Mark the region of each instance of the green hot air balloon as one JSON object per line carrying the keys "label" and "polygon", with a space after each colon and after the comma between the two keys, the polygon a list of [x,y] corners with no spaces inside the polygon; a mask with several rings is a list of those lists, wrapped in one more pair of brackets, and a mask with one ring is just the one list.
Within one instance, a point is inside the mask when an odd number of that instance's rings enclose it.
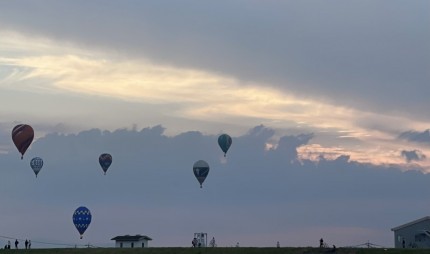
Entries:
{"label": "green hot air balloon", "polygon": [[224,153],[224,158],[226,155],[226,154],[230,147],[232,143],[232,138],[227,134],[223,134],[218,137],[218,143],[220,147]]}

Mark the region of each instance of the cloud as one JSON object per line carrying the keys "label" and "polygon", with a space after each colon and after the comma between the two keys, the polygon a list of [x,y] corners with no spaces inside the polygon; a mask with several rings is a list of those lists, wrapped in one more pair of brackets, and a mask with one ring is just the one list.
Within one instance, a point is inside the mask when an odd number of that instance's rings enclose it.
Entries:
{"label": "cloud", "polygon": [[401,153],[401,156],[405,158],[406,162],[409,162],[407,163],[414,161],[421,161],[426,159],[426,155],[422,153],[422,152],[418,150],[408,151],[403,150]]}
{"label": "cloud", "polygon": [[299,134],[301,135],[293,136],[285,136],[281,137],[275,149],[273,149],[274,155],[280,157],[277,159],[285,160],[286,163],[296,163],[299,158],[298,151],[299,147],[305,145],[313,138],[314,134]]}
{"label": "cloud", "polygon": [[[22,4],[11,2],[2,3],[0,7],[1,21],[5,28],[69,43],[82,48],[113,52],[135,59],[148,59],[159,64],[214,73],[244,81],[241,85],[248,85],[248,81],[267,84],[278,89],[304,97],[337,103],[361,110],[413,118],[429,122],[429,117],[425,112],[429,107],[427,98],[429,77],[427,71],[430,48],[429,17],[425,11],[430,7],[426,1],[394,1],[388,10],[385,4],[368,1],[356,1],[347,4],[341,1],[331,1],[327,3],[306,3],[298,1],[261,3],[257,1],[250,2],[236,1],[220,1],[202,4],[195,1],[151,2],[124,1],[119,4],[111,0],[108,5],[95,2],[68,1],[64,2],[46,1],[47,4],[33,3]],[[414,103],[410,103],[410,98],[414,98]]]}
{"label": "cloud", "polygon": [[[278,138],[287,130],[295,129],[297,133],[320,133],[313,144],[304,145],[299,149],[307,149],[310,158],[318,158],[321,153],[335,157],[345,152],[354,160],[373,163],[398,163],[403,161],[399,156],[400,151],[411,147],[401,147],[395,137],[404,129],[419,129],[428,126],[428,122],[412,120],[399,114],[385,114],[348,107],[339,100],[332,101],[297,92],[294,81],[286,78],[283,88],[265,80],[251,79],[215,69],[173,62],[159,61],[154,57],[137,54],[133,57],[121,52],[115,52],[102,47],[93,48],[39,33],[22,33],[0,30],[1,70],[0,75],[0,100],[8,106],[0,109],[0,114],[5,121],[31,122],[42,129],[55,128],[52,120],[63,123],[62,132],[73,133],[98,125],[110,130],[129,127],[133,125],[144,126],[162,123],[174,135],[198,125],[202,131],[217,133],[222,130],[241,135],[248,128],[262,123],[278,129]],[[16,98],[27,103],[17,103]]]}
{"label": "cloud", "polygon": [[408,131],[404,132],[399,135],[399,138],[402,139],[414,142],[421,143],[430,143],[430,130],[428,129],[422,132],[414,131]]}
{"label": "cloud", "polygon": [[[2,3],[0,10],[11,10],[0,17],[3,25],[0,34],[0,99],[7,107],[0,109],[0,117],[6,121],[31,122],[45,129],[53,120],[64,124],[63,132],[74,133],[96,126],[111,130],[129,127],[133,125],[144,126],[163,124],[174,135],[198,125],[200,130],[209,133],[224,131],[242,134],[251,126],[262,124],[276,128],[279,136],[292,129],[299,133],[319,133],[312,142],[299,148],[308,150],[310,157],[317,158],[322,153],[336,157],[346,152],[354,160],[373,163],[398,163],[404,161],[398,154],[403,150],[410,150],[416,147],[403,147],[396,138],[401,131],[409,129],[423,129],[428,127],[427,100],[419,99],[426,94],[426,78],[419,70],[426,62],[414,67],[425,54],[427,35],[420,20],[428,18],[417,14],[420,4],[415,2],[406,6],[396,2],[388,12],[378,4],[368,3],[376,8],[370,10],[364,3],[345,4],[302,4],[298,2],[261,4],[256,2],[246,4],[246,9],[241,1],[213,3],[209,6],[195,3],[186,8],[177,2],[167,4],[126,1],[120,5],[113,3],[100,5],[93,3],[51,2],[47,8],[31,2],[25,7],[12,3]],[[404,16],[413,13],[414,19],[399,24],[396,13],[399,9]],[[402,105],[403,95],[410,93],[416,103]],[[405,34],[401,39],[391,27],[396,27]],[[16,18],[21,14],[33,21],[29,23]],[[127,18],[111,19],[124,14],[118,10],[127,10]],[[406,50],[400,50],[405,45],[414,44],[416,38],[423,38]],[[51,17],[60,13],[63,18],[52,22]],[[398,82],[412,75],[406,86]],[[74,20],[72,13],[79,13],[81,20]],[[394,79],[389,73],[404,74]],[[415,50],[403,56],[411,47]],[[35,10],[28,14],[26,7]],[[363,22],[362,14],[369,15]],[[236,15],[239,9],[243,16]]]}
{"label": "cloud", "polygon": [[[123,59],[110,54],[87,51],[45,39],[31,38],[9,32],[4,34],[5,45],[0,51],[9,53],[9,56],[0,58],[0,64],[6,68],[0,79],[0,86],[8,92],[12,91],[29,92],[42,96],[52,95],[65,97],[70,93],[79,95],[94,96],[124,101],[132,103],[144,103],[161,108],[175,116],[210,121],[215,118],[241,119],[237,122],[247,121],[253,124],[260,122],[281,123],[288,126],[294,125],[298,122],[309,127],[328,128],[355,128],[354,123],[356,117],[369,118],[368,114],[340,106],[300,97],[270,87],[263,83],[246,82],[217,73],[158,64],[145,59]],[[14,45],[14,54],[10,55],[10,45]],[[24,44],[31,40],[34,44]],[[371,118],[378,118],[373,114]],[[356,133],[363,132],[357,129]]]}

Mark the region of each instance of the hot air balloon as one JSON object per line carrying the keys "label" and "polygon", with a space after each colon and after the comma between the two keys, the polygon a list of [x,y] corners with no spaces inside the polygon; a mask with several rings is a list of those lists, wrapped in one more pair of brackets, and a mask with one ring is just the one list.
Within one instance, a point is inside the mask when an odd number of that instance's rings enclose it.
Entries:
{"label": "hot air balloon", "polygon": [[209,166],[207,162],[202,160],[198,160],[200,161],[195,162],[193,166],[193,171],[195,176],[200,184],[200,188],[202,188],[202,185],[206,178],[209,172]]}
{"label": "hot air balloon", "polygon": [[226,154],[232,143],[232,138],[227,134],[223,134],[218,137],[218,143],[220,147],[224,153],[224,158],[226,155]]}
{"label": "hot air balloon", "polygon": [[24,124],[20,124],[20,125],[15,126],[12,131],[12,139],[19,152],[22,154],[21,159],[23,159],[23,156],[26,151],[32,142],[34,137],[34,131],[32,127],[28,125]]}
{"label": "hot air balloon", "polygon": [[107,153],[104,153],[99,156],[99,163],[101,166],[103,170],[105,175],[112,162],[112,157],[111,155]]}
{"label": "hot air balloon", "polygon": [[37,157],[33,158],[30,162],[30,165],[34,172],[36,176],[36,178],[38,174],[43,166],[43,159],[39,157]]}
{"label": "hot air balloon", "polygon": [[87,208],[83,206],[81,206],[76,209],[73,215],[73,222],[77,230],[79,231],[80,235],[80,239],[82,239],[84,233],[88,227],[90,225],[92,216],[90,210]]}

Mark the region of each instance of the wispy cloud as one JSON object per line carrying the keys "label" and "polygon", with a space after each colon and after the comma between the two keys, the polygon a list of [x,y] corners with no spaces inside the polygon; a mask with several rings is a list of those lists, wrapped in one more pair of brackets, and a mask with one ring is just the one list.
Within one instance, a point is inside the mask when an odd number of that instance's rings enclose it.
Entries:
{"label": "wispy cloud", "polygon": [[[365,130],[357,127],[354,121],[360,117],[367,118],[366,113],[336,105],[327,104],[318,100],[300,98],[286,92],[272,88],[269,84],[253,84],[215,73],[202,70],[196,70],[158,64],[144,59],[138,60],[123,59],[107,54],[84,52],[83,50],[66,47],[61,51],[59,45],[46,40],[37,44],[33,54],[22,55],[18,54],[0,58],[0,65],[10,68],[9,73],[4,74],[0,82],[1,87],[11,89],[32,89],[45,91],[83,94],[110,97],[115,99],[156,104],[177,104],[181,110],[177,110],[184,116],[194,118],[234,117],[262,119],[264,121],[291,123],[322,128],[352,129],[355,134],[368,135]],[[34,42],[24,45],[21,41],[21,45],[28,53]],[[51,42],[53,51],[48,50]],[[43,54],[37,49],[44,48]],[[35,41],[29,39],[23,41]]]}
{"label": "wispy cloud", "polygon": [[[353,110],[308,99],[303,99],[272,88],[266,84],[252,84],[229,77],[206,71],[169,66],[153,63],[145,59],[137,60],[123,59],[107,54],[86,52],[78,48],[64,47],[61,51],[61,44],[46,40],[39,40],[19,37],[14,40],[8,35],[7,42],[1,52],[10,50],[10,45],[14,45],[15,54],[0,58],[0,65],[9,68],[9,73],[3,73],[0,83],[1,87],[11,89],[31,89],[56,92],[69,92],[111,97],[116,99],[157,104],[178,104],[185,116],[195,118],[224,117],[244,117],[255,118],[273,121],[288,121],[299,122],[324,128],[343,126],[351,127],[351,119],[358,113]],[[32,41],[26,45],[22,41]],[[34,44],[34,52],[30,50]],[[20,53],[19,47],[24,48]],[[16,40],[19,44],[12,44]]]}

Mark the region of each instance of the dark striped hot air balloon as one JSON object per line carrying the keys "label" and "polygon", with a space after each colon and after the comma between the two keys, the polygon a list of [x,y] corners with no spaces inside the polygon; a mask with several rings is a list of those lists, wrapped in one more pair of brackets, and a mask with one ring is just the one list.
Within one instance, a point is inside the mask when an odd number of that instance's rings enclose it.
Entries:
{"label": "dark striped hot air balloon", "polygon": [[104,153],[99,156],[99,163],[103,170],[105,175],[112,162],[112,157],[111,155],[107,153]]}
{"label": "dark striped hot air balloon", "polygon": [[202,185],[208,175],[209,171],[209,166],[207,162],[203,160],[198,160],[200,161],[195,162],[193,166],[193,172],[195,176],[200,184],[200,188],[202,188]]}
{"label": "dark striped hot air balloon", "polygon": [[29,125],[24,124],[20,124],[16,126],[15,126],[12,131],[12,139],[19,152],[21,153],[21,159],[23,159],[23,156],[26,151],[32,142],[34,137],[34,132],[33,128]]}

